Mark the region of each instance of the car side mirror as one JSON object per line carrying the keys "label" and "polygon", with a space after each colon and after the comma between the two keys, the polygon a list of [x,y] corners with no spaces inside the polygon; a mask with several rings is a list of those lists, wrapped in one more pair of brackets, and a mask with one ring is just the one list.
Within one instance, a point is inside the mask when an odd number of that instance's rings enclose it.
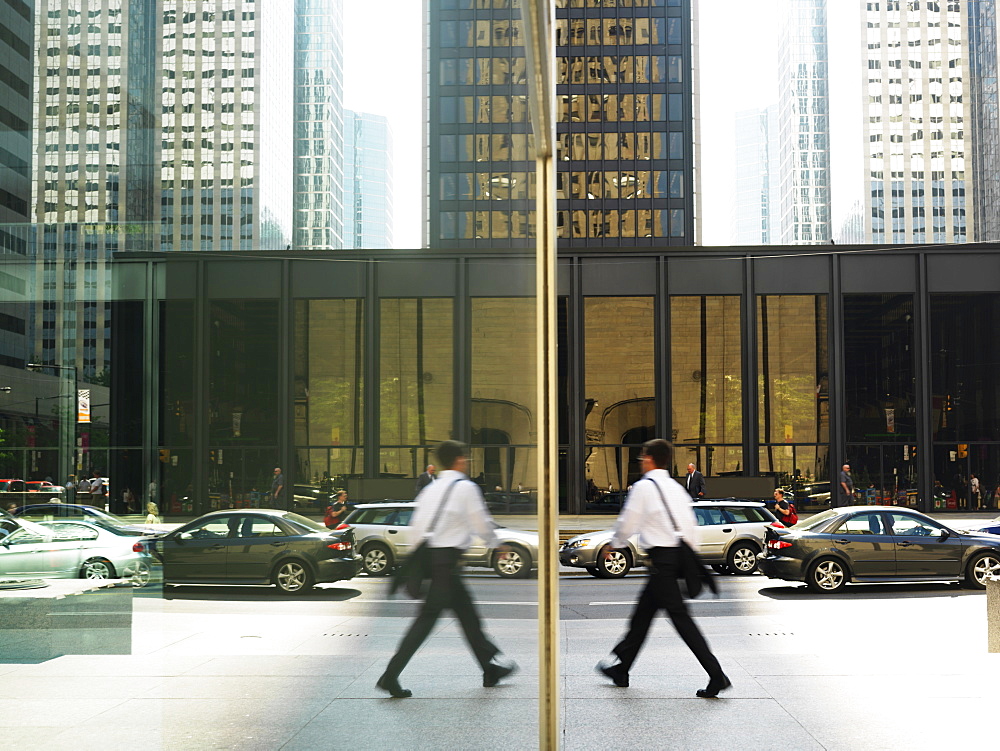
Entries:
{"label": "car side mirror", "polygon": [[940,539],[942,542],[948,539],[951,535],[950,531],[946,529],[941,529]]}

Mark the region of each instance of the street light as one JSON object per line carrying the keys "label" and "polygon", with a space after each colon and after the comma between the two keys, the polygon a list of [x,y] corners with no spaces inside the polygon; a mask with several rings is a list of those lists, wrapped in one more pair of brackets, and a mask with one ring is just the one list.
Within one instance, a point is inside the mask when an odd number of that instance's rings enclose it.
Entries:
{"label": "street light", "polygon": [[76,413],[77,407],[76,399],[77,395],[78,370],[76,365],[64,365],[33,363],[28,363],[26,369],[33,371],[41,370],[46,368],[62,371],[69,371],[70,376],[66,378],[67,394],[69,401],[65,416],[59,422],[59,473],[61,482],[66,483],[75,470],[76,429],[77,417]]}

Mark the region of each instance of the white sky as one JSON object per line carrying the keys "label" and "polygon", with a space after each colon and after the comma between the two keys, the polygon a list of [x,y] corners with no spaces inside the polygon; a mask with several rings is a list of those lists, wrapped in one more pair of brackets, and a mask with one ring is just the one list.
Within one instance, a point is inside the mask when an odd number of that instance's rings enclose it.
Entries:
{"label": "white sky", "polygon": [[[734,174],[735,112],[764,106],[776,100],[777,38],[781,0],[700,0],[700,64],[703,245],[726,245],[730,243]],[[421,154],[423,129],[422,72],[422,3],[417,0],[381,0],[377,4],[360,0],[345,0],[344,37],[344,105],[349,109],[383,115],[391,122],[394,152],[394,236],[396,248],[417,248],[421,240]],[[828,0],[831,98],[833,233],[860,191],[862,142],[861,101],[860,0]]]}

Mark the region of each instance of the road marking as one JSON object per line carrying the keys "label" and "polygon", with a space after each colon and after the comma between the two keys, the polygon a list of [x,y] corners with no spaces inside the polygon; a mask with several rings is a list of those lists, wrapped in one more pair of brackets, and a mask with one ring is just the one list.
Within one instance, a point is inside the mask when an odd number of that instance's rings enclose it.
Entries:
{"label": "road marking", "polygon": [[[698,600],[688,601],[695,603],[720,603],[743,602],[768,602],[768,600],[761,598],[714,598],[712,599]],[[591,602],[587,604],[590,606],[618,606],[635,605],[635,600],[618,602],[604,601]]]}

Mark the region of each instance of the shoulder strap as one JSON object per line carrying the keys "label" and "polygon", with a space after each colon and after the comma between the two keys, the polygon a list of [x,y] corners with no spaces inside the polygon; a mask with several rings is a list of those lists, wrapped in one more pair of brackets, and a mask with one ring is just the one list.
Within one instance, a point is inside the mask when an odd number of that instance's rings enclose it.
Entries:
{"label": "shoulder strap", "polygon": [[679,539],[683,539],[683,535],[681,531],[678,527],[663,493],[658,483],[656,483],[654,479],[650,477],[651,478],[642,478],[647,479],[655,486],[672,525],[676,534]]}
{"label": "shoulder strap", "polygon": [[427,533],[426,539],[430,538],[436,526],[438,520],[449,497],[454,487],[463,480],[459,479],[451,483],[445,491],[429,527]]}

